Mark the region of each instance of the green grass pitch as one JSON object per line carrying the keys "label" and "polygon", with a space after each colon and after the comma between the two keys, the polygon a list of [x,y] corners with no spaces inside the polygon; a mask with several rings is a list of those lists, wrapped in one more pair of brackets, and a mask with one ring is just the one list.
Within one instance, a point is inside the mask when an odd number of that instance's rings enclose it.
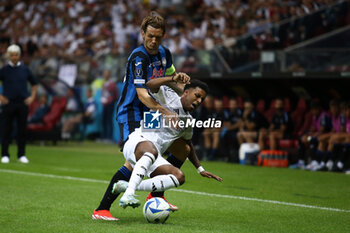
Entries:
{"label": "green grass pitch", "polygon": [[[142,214],[142,206],[136,209],[128,208],[124,210],[118,206],[117,200],[111,208],[112,215],[119,218],[119,222],[109,222],[91,219],[92,210],[97,207],[112,176],[123,163],[124,159],[117,146],[84,142],[80,145],[72,143],[67,144],[61,143],[57,146],[45,146],[31,145],[27,146],[27,153],[30,163],[26,165],[17,163],[15,156],[16,148],[11,146],[11,164],[0,164],[0,232],[51,232],[104,232],[219,232],[308,232],[330,232],[335,233],[350,232],[350,176],[342,174],[300,171],[287,169],[255,167],[217,162],[202,162],[204,168],[222,177],[224,181],[220,183],[200,176],[190,162],[186,162],[183,167],[186,177],[186,183],[177,190],[166,191],[166,198],[179,207],[179,211],[171,214],[167,222],[161,225],[148,224]],[[140,199],[144,202],[147,192],[138,192]],[[278,202],[266,202],[262,200],[273,200]],[[208,194],[221,194],[216,196]],[[323,209],[317,207],[328,207]]]}

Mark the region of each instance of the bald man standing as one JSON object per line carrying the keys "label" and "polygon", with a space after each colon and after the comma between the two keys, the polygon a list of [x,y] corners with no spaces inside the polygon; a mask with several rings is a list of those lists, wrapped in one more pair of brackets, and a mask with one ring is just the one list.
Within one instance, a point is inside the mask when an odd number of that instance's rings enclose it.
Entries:
{"label": "bald man standing", "polygon": [[[1,149],[2,154],[1,163],[10,163],[9,155],[10,156],[8,149],[11,137],[13,122],[15,120],[17,124],[17,129],[18,161],[21,163],[29,163],[29,161],[25,154],[26,136],[26,127],[28,112],[28,105],[34,101],[37,89],[37,81],[29,69],[29,68],[24,65],[20,62],[21,51],[19,46],[15,45],[10,45],[7,50],[7,54],[9,58],[9,63],[0,69],[0,81],[2,81],[3,88],[3,92],[0,96],[0,100],[3,111],[3,124],[2,151]],[[32,86],[30,94],[27,87],[28,81]]]}

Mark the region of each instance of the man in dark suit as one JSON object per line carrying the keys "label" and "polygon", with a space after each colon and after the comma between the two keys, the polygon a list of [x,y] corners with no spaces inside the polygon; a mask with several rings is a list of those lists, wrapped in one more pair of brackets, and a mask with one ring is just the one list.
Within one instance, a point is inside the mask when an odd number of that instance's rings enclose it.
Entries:
{"label": "man in dark suit", "polygon": [[[30,163],[25,154],[25,143],[26,145],[25,136],[28,111],[28,105],[32,103],[35,98],[37,89],[37,81],[28,68],[20,62],[21,51],[19,46],[15,45],[10,45],[7,50],[7,54],[9,58],[9,63],[0,69],[0,81],[2,81],[3,88],[3,92],[0,96],[0,101],[3,109],[2,118],[3,125],[2,150],[2,154],[1,163],[9,163],[9,153],[8,149],[11,139],[13,121],[16,120],[17,128],[18,161],[22,163]],[[27,88],[27,81],[32,85],[31,93],[30,94]]]}

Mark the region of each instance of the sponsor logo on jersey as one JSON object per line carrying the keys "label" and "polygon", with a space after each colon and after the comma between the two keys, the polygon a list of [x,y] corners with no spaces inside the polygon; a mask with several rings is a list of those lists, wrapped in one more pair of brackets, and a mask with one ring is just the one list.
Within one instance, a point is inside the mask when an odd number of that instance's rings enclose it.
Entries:
{"label": "sponsor logo on jersey", "polygon": [[152,77],[150,79],[158,78],[159,77],[163,77],[165,73],[165,72],[161,67],[160,70],[158,70],[155,68],[154,68],[152,73]]}

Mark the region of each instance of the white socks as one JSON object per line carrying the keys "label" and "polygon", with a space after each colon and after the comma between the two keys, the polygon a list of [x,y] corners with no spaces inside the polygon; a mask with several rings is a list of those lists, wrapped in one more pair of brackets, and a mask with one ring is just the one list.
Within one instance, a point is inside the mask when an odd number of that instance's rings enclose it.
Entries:
{"label": "white socks", "polygon": [[339,169],[343,169],[344,165],[341,161],[339,161],[337,162],[337,166]]}
{"label": "white socks", "polygon": [[142,181],[151,165],[155,162],[155,158],[153,154],[148,152],[146,152],[136,163],[129,181],[128,187],[126,190],[124,195],[134,195],[136,189]]}
{"label": "white socks", "polygon": [[164,191],[171,188],[176,187],[178,187],[180,184],[178,180],[174,175],[170,174],[166,175],[159,175],[147,180],[142,181],[136,189],[139,191],[159,192]]}

